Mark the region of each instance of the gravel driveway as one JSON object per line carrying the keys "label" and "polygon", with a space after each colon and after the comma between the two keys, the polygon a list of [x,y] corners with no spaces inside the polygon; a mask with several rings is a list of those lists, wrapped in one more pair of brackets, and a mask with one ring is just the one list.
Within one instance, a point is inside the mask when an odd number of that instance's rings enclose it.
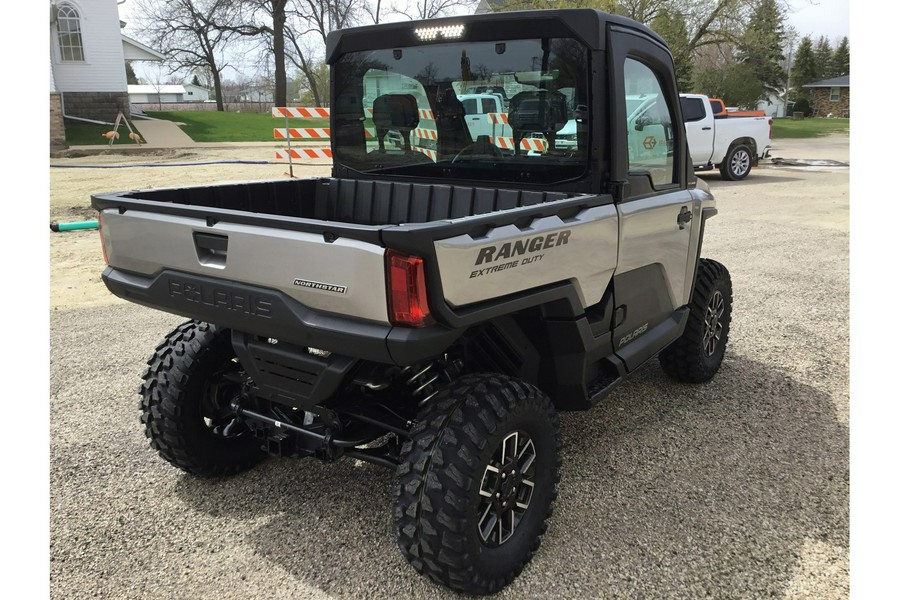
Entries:
{"label": "gravel driveway", "polygon": [[[654,360],[591,412],[563,414],[563,464],[557,509],[538,555],[500,598],[845,598],[849,597],[848,458],[849,352],[848,309],[849,169],[814,171],[768,167],[756,170],[744,182],[723,182],[716,173],[704,176],[718,199],[719,215],[708,223],[703,255],[726,263],[733,277],[735,310],[729,349],[720,373],[708,384],[693,386],[670,382]],[[248,473],[221,481],[199,481],[169,466],[149,449],[138,419],[136,392],[145,361],[164,334],[183,319],[116,300],[101,287],[96,231],[51,235],[51,372],[50,387],[51,591],[54,598],[241,598],[360,598],[419,599],[456,597],[417,575],[396,549],[390,526],[392,474],[373,465],[272,459]],[[847,160],[848,138],[776,143],[776,156]],[[66,196],[67,174],[51,172],[53,194]],[[94,192],[114,188],[107,172],[98,172]],[[63,274],[66,264],[87,264],[81,275]],[[223,168],[220,179],[237,178]]]}

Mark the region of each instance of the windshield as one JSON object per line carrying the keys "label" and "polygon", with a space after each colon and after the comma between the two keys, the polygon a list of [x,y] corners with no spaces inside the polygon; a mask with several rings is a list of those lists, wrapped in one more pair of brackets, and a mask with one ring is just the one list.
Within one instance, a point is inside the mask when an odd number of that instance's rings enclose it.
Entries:
{"label": "windshield", "polygon": [[549,183],[581,177],[588,169],[589,97],[588,52],[576,39],[547,38],[494,42],[440,43],[407,48],[385,49],[344,54],[334,65],[335,91],[333,106],[333,152],[336,160],[353,170],[436,178]]}

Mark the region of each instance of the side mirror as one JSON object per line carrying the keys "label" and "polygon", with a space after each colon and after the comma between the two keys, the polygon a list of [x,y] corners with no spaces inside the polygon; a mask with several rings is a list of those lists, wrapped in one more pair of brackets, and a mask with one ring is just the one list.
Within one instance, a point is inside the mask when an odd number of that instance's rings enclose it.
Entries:
{"label": "side mirror", "polygon": [[635,122],[635,131],[643,131],[646,126],[653,124],[652,119],[645,114],[637,118]]}

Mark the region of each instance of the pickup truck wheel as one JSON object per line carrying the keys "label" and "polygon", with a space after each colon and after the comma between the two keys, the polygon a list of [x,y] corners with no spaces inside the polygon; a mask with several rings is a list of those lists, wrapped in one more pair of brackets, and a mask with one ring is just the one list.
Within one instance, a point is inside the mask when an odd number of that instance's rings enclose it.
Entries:
{"label": "pickup truck wheel", "polygon": [[720,166],[720,172],[723,178],[728,180],[735,181],[744,179],[750,172],[752,163],[751,150],[745,145],[738,144],[732,147],[726,155],[725,159]]}
{"label": "pickup truck wheel", "polygon": [[265,456],[258,441],[235,416],[230,405],[233,398],[241,391],[242,375],[232,347],[228,330],[220,330],[214,325],[196,321],[189,321],[179,326],[168,335],[150,358],[140,387],[142,420],[151,446],[167,461],[187,472],[207,478],[237,473],[255,465]]}
{"label": "pickup truck wheel", "polygon": [[535,387],[503,375],[483,374],[462,377],[445,388],[421,410],[409,439],[404,445],[398,470],[399,480],[395,493],[394,522],[401,551],[416,570],[437,582],[464,593],[487,594],[499,591],[519,574],[538,548],[552,511],[559,475],[559,419],[548,397]]}
{"label": "pickup truck wheel", "polygon": [[672,378],[683,382],[696,383],[708,381],[714,376],[722,363],[729,335],[732,304],[732,286],[729,273],[723,265],[713,260],[700,259],[686,328],[681,337],[660,353],[659,357],[662,368]]}

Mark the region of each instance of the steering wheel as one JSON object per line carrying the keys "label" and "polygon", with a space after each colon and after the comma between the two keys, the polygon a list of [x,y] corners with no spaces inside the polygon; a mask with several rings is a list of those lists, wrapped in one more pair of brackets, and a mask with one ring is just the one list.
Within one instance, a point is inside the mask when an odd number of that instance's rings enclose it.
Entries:
{"label": "steering wheel", "polygon": [[[459,158],[467,154],[471,154],[474,149],[478,146],[478,142],[474,142],[462,148],[451,160],[451,164],[456,163]],[[498,147],[493,144],[489,144],[490,151],[489,152],[492,157],[496,158],[500,158],[503,156]]]}

